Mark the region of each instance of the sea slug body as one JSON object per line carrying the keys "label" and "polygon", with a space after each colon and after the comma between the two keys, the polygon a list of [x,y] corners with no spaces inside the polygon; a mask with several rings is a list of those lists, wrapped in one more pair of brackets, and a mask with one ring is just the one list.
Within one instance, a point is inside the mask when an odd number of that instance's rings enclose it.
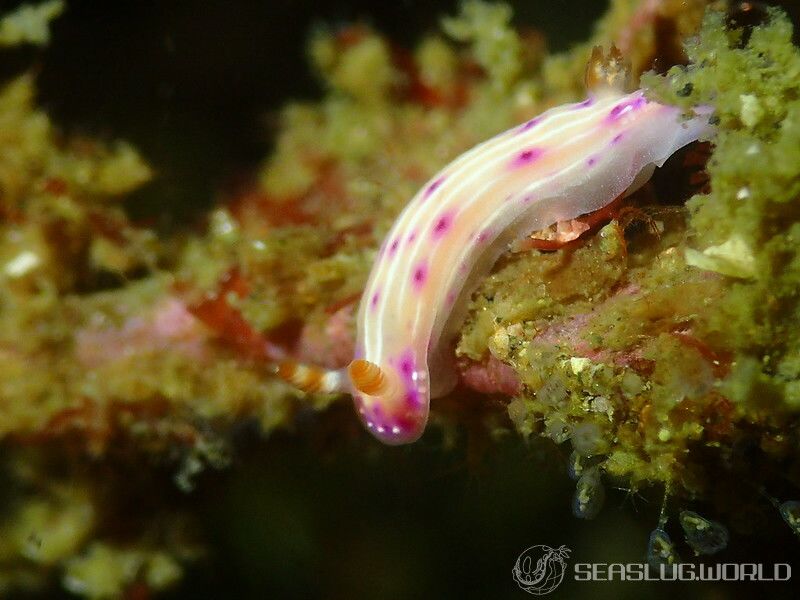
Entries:
{"label": "sea slug body", "polygon": [[677,108],[648,100],[641,90],[630,94],[607,90],[580,103],[556,107],[477,146],[454,160],[422,187],[394,223],[373,266],[357,318],[356,357],[345,372],[328,373],[322,389],[351,392],[357,412],[367,428],[380,440],[393,445],[415,441],[426,427],[430,399],[449,393],[457,379],[452,358],[452,341],[464,319],[469,296],[510,244],[530,233],[602,208],[619,196],[635,191],[678,149],[712,132],[705,109],[687,120]]}

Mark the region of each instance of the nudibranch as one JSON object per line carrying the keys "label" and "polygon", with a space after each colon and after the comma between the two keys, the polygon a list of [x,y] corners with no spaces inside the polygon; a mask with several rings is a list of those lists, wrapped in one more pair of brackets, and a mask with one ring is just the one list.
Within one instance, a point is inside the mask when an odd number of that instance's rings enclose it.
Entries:
{"label": "nudibranch", "polygon": [[457,381],[451,345],[464,319],[469,296],[512,242],[534,232],[600,209],[620,196],[634,192],[678,149],[710,133],[708,110],[699,109],[687,117],[677,108],[649,100],[641,90],[626,95],[610,86],[582,102],[556,107],[482,143],[457,158],[426,183],[397,218],[378,253],[361,301],[357,319],[356,356],[346,369],[331,372],[286,361],[279,366],[280,375],[306,391],[346,392],[352,394],[357,413],[370,432],[386,444],[401,444],[418,440],[427,424],[430,400],[450,392]]}

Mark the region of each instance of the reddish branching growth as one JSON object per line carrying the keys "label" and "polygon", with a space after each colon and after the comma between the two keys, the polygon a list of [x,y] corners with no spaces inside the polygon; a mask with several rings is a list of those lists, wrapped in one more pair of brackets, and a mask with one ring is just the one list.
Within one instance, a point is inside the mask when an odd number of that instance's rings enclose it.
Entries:
{"label": "reddish branching growth", "polygon": [[247,359],[258,361],[273,360],[274,356],[269,343],[242,315],[240,311],[229,303],[231,294],[239,298],[246,296],[249,292],[249,285],[238,269],[232,268],[220,281],[217,290],[209,294],[199,302],[189,306],[189,311],[197,318],[216,333],[219,340]]}

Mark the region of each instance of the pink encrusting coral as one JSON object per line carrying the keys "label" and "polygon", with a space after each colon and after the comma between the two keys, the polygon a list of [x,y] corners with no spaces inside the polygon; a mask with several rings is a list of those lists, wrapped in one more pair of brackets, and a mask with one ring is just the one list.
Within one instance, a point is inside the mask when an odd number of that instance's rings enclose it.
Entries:
{"label": "pink encrusting coral", "polygon": [[206,346],[209,340],[209,331],[189,311],[185,303],[176,297],[166,296],[160,300],[146,314],[131,316],[119,327],[102,321],[96,324],[91,323],[75,334],[75,347],[76,357],[84,367],[93,368],[139,354],[169,350],[195,360],[210,359],[210,352]]}
{"label": "pink encrusting coral", "polygon": [[461,379],[466,386],[476,391],[487,394],[494,393],[501,394],[512,397],[517,395],[521,392],[522,388],[519,378],[513,368],[491,355],[481,363],[466,361],[460,361],[458,366]]}

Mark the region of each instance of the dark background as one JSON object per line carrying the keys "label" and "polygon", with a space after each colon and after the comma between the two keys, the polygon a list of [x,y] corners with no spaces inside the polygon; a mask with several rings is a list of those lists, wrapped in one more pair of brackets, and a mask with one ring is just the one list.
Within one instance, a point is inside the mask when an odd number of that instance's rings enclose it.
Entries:
{"label": "dark background", "polygon": [[[591,523],[574,519],[570,509],[572,485],[564,469],[566,451],[546,443],[524,444],[515,434],[481,452],[461,435],[452,450],[443,450],[439,431],[430,431],[417,445],[386,449],[366,436],[344,443],[325,424],[356,421],[349,413],[311,418],[294,434],[278,434],[265,441],[250,433],[238,438],[232,469],[202,476],[194,493],[180,501],[200,514],[204,536],[212,542],[210,556],[189,572],[183,586],[169,595],[173,598],[435,598],[528,598],[511,579],[511,567],[523,549],[534,544],[569,545],[573,562],[642,562],[649,533],[658,521],[659,493],[641,499],[610,488],[604,511]],[[39,70],[40,102],[66,132],[132,140],[157,169],[158,179],[131,200],[131,210],[169,228],[189,226],[231,181],[250,171],[266,155],[275,124],[275,110],[291,98],[317,98],[322,92],[305,62],[305,42],[311,27],[363,19],[402,44],[412,45],[422,32],[434,28],[441,14],[456,12],[456,1],[215,0],[184,2],[74,0],[53,27],[54,42],[45,51],[27,48],[3,52],[0,73],[4,78],[33,66]],[[717,598],[754,596],[795,597],[790,587],[773,584],[580,584],[567,580],[550,598]],[[606,3],[594,0],[516,1],[518,23],[537,26],[548,34],[551,48],[562,49],[585,37]],[[798,541],[768,506],[770,527],[750,538],[733,537],[730,547],[715,561],[790,562],[800,570]],[[691,558],[672,517],[669,528],[684,558]],[[5,11],[19,2],[0,2]],[[705,512],[703,505],[679,505]]]}

